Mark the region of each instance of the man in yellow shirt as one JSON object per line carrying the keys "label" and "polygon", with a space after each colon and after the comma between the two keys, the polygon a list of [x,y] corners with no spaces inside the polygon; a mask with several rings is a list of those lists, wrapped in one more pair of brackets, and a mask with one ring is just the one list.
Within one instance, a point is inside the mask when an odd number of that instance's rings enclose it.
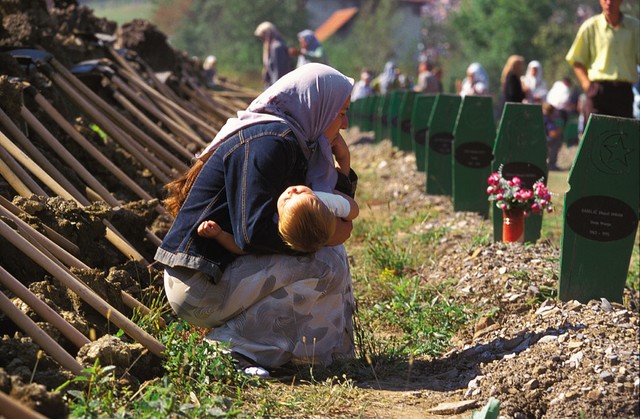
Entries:
{"label": "man in yellow shirt", "polygon": [[638,79],[637,67],[640,63],[640,20],[621,13],[620,6],[623,0],[599,0],[602,10],[601,14],[591,17],[582,24],[571,47],[566,56],[566,60],[572,65],[577,78],[585,93],[583,111],[586,122],[591,113],[595,113],[632,118],[633,95],[632,84]]}

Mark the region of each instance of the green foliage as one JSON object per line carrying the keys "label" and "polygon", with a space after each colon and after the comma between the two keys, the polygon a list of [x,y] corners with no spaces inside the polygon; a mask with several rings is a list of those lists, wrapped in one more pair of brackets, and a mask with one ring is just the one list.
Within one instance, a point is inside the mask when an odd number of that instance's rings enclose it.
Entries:
{"label": "green foliage", "polygon": [[[115,366],[109,366],[101,367],[97,358],[94,365],[83,370],[84,375],[79,375],[61,386],[55,391],[62,391],[68,387],[72,387],[66,393],[70,400],[70,405],[71,416],[79,418],[100,417],[114,417],[121,412],[131,391],[127,388],[120,388],[114,374]],[[75,388],[84,388],[81,391]]]}
{"label": "green foliage", "polygon": [[203,57],[210,54],[217,55],[219,72],[223,74],[228,70],[247,72],[255,72],[258,76],[261,68],[262,44],[254,35],[254,31],[258,24],[267,20],[275,24],[291,48],[297,46],[296,34],[307,26],[307,16],[303,1],[297,0],[284,0],[276,2],[265,0],[242,1],[216,0],[193,0],[186,16],[182,17],[181,22],[171,42],[175,47],[186,51],[191,55]]}
{"label": "green foliage", "polygon": [[[543,61],[549,51],[543,50],[544,45],[540,35],[538,45],[531,43],[541,29],[544,30],[555,10],[562,10],[570,5],[568,1],[544,0],[533,2],[524,2],[508,0],[463,0],[459,11],[453,15],[449,23],[449,34],[454,36],[452,49],[453,59],[459,63],[456,73],[460,78],[464,77],[464,69],[469,63],[477,61],[483,64],[490,76],[491,91],[496,94],[500,91],[500,74],[508,56],[514,54],[523,55],[527,61],[535,59]],[[574,34],[572,27],[566,34],[565,45],[569,46]],[[573,16],[574,10],[566,16]]]}
{"label": "green foliage", "polygon": [[388,275],[377,280],[386,282],[389,292],[386,297],[381,299],[373,304],[367,318],[374,323],[376,328],[382,327],[396,329],[397,345],[394,350],[404,354],[417,355],[437,355],[448,346],[449,340],[455,333],[468,319],[463,306],[446,297],[442,293],[446,288],[438,289],[424,285],[418,277],[392,277]]}

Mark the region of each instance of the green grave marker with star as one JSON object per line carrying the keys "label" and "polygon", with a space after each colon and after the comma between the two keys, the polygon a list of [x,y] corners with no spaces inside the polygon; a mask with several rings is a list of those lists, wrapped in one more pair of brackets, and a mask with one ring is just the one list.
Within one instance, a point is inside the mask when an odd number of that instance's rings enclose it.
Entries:
{"label": "green grave marker with star", "polygon": [[570,189],[565,195],[560,267],[559,298],[564,301],[575,299],[584,303],[592,299],[606,298],[611,301],[622,302],[623,295],[638,225],[640,201],[640,145],[640,121],[631,119],[592,114],[587,125],[568,179]]}

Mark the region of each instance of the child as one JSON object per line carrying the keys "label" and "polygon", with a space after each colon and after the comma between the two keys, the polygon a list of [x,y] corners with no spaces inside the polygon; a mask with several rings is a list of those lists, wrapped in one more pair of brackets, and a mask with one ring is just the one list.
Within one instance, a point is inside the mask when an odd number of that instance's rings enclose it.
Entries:
{"label": "child", "polygon": [[542,103],[543,120],[546,134],[548,153],[548,170],[559,170],[557,163],[558,154],[563,141],[562,132],[563,134],[562,126],[557,119],[556,110],[554,106],[547,102]]}
{"label": "child", "polygon": [[[277,204],[279,231],[283,239],[292,249],[306,253],[315,252],[326,243],[334,233],[336,217],[349,221],[357,217],[359,213],[359,208],[356,202],[346,195],[314,191],[303,185],[295,185],[287,188],[279,197]],[[237,254],[245,253],[237,246],[231,233],[223,231],[215,221],[208,220],[201,223],[197,230],[198,234],[203,237],[216,239],[221,245],[231,252]]]}

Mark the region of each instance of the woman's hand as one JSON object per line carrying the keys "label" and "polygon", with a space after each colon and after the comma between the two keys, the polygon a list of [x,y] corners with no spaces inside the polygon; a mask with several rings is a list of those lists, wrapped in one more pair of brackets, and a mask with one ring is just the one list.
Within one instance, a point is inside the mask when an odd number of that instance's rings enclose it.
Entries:
{"label": "woman's hand", "polygon": [[330,139],[331,149],[336,161],[336,167],[338,170],[346,175],[348,175],[350,171],[350,152],[347,144],[343,137],[339,133],[332,139]]}

